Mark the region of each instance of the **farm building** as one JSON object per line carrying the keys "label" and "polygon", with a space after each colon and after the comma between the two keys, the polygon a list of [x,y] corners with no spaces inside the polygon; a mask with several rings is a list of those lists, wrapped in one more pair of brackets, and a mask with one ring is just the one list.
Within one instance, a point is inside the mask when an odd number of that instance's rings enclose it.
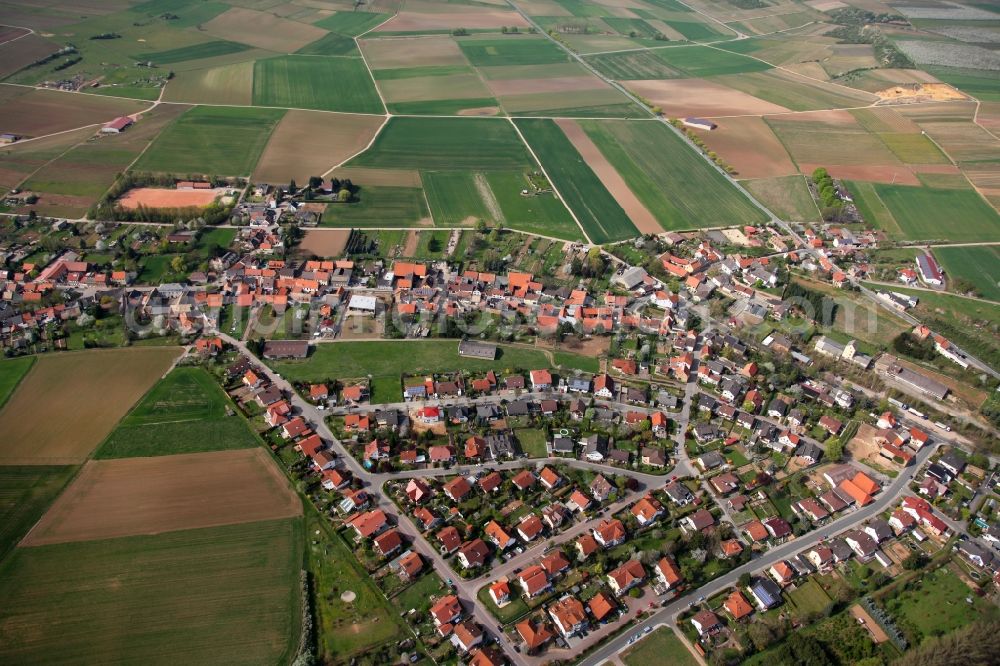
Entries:
{"label": "farm building", "polygon": [[0,145],[7,145],[13,143],[21,139],[19,135],[11,133],[2,133],[0,136]]}
{"label": "farm building", "polygon": [[348,306],[349,310],[374,314],[376,312],[377,298],[374,296],[352,295]]}
{"label": "farm building", "polygon": [[127,116],[121,116],[106,124],[102,127],[101,132],[108,134],[117,134],[122,132],[133,124],[133,120]]}
{"label": "farm building", "polygon": [[943,275],[936,261],[930,253],[926,253],[917,255],[916,262],[921,278],[925,283],[932,285],[939,286],[943,284]]}
{"label": "farm building", "polygon": [[296,358],[306,358],[308,354],[308,349],[309,345],[308,341],[269,341],[265,343],[263,351],[263,357],[269,359]]}
{"label": "farm building", "polygon": [[697,129],[710,130],[717,129],[718,125],[710,120],[694,117],[683,118],[683,125]]}
{"label": "farm building", "polygon": [[459,345],[458,350],[459,356],[490,360],[494,360],[496,356],[496,345],[466,340],[462,340]]}

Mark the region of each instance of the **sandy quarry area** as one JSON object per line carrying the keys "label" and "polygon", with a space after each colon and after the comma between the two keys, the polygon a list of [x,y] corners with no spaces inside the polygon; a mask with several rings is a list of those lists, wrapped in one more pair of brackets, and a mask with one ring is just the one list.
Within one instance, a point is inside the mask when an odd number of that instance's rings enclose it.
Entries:
{"label": "sandy quarry area", "polygon": [[944,101],[967,100],[967,96],[945,83],[916,83],[895,86],[875,92],[880,99],[880,103],[911,103],[933,101]]}

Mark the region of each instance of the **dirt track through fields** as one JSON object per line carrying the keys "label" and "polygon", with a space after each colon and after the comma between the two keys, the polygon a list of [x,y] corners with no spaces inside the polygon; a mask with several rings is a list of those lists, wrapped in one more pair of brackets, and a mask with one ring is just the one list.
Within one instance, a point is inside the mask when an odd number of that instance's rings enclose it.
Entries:
{"label": "dirt track through fields", "polygon": [[83,462],[132,406],[168,369],[180,352],[177,347],[134,347],[123,349],[52,353],[41,356],[0,412],[0,464],[77,464]]}
{"label": "dirt track through fields", "polygon": [[663,229],[654,216],[636,196],[622,177],[600,151],[583,129],[576,121],[561,119],[556,122],[583,158],[587,165],[591,168],[641,233],[661,233]]}
{"label": "dirt track through fields", "polygon": [[283,518],[302,514],[301,502],[263,448],[155,457],[89,461],[79,475],[22,541],[21,546],[34,546],[167,532]]}

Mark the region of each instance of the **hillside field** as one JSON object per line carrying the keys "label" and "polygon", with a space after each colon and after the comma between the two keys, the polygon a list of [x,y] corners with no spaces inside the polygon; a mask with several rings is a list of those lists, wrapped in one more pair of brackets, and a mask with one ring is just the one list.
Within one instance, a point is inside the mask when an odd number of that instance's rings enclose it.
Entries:
{"label": "hillside field", "polygon": [[[1000,215],[992,208],[972,189],[942,189],[873,183],[852,183],[849,187],[865,220],[890,234],[910,240],[946,240],[956,242],[1000,241]],[[942,220],[955,220],[952,224],[942,226]]]}
{"label": "hillside field", "polygon": [[968,247],[938,247],[933,249],[933,254],[945,270],[948,277],[965,279],[974,284],[985,299],[1000,301],[1000,247],[994,246],[970,246]]}

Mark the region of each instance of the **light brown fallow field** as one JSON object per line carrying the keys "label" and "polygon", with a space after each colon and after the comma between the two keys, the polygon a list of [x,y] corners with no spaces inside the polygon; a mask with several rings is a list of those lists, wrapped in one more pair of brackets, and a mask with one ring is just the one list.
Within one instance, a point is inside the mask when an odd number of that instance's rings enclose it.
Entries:
{"label": "light brown fallow field", "polygon": [[762,118],[754,116],[720,119],[715,130],[694,130],[708,147],[735,168],[739,178],[762,178],[792,175],[798,173],[796,167],[778,138]]}
{"label": "light brown fallow field", "polygon": [[286,183],[293,178],[299,183],[304,183],[312,176],[321,176],[334,166],[346,160],[365,148],[383,124],[384,118],[377,116],[327,113],[297,110],[290,110],[283,117],[273,132],[253,174],[253,180],[271,183]]}
{"label": "light brown fallow field", "polygon": [[176,347],[133,347],[122,349],[51,353],[40,357],[0,412],[0,464],[78,464],[84,461],[132,406],[169,368],[181,350]]}
{"label": "light brown fallow field", "polygon": [[59,543],[113,538],[293,517],[302,514],[301,502],[267,452],[261,448],[152,457],[88,461],[77,477],[22,541],[22,546],[38,546]]}
{"label": "light brown fallow field", "polygon": [[305,255],[315,255],[321,257],[339,257],[345,247],[350,231],[346,229],[312,229],[305,231],[302,241],[298,244],[298,250]]}
{"label": "light brown fallow field", "polygon": [[84,126],[109,122],[120,116],[134,114],[148,108],[149,104],[96,95],[73,94],[51,90],[37,90],[19,89],[28,91],[23,94],[5,95],[0,110],[0,116],[3,120],[3,131],[29,136],[39,136]]}
{"label": "light brown fallow field", "polygon": [[734,115],[754,115],[780,113],[789,110],[784,107],[705,79],[690,78],[692,79],[627,81],[625,84],[627,88],[662,108],[667,116],[676,117],[698,116],[707,117]]}

